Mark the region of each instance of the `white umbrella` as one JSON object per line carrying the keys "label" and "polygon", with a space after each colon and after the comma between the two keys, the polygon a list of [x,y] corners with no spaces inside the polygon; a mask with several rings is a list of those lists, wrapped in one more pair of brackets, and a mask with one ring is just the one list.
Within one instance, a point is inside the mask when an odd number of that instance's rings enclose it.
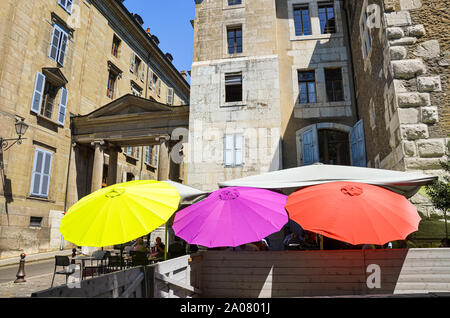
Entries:
{"label": "white umbrella", "polygon": [[220,187],[240,186],[282,190],[286,195],[300,188],[304,187],[328,182],[341,181],[350,181],[378,185],[403,195],[408,198],[414,195],[424,185],[429,184],[438,177],[423,174],[418,172],[407,172],[379,169],[359,167],[318,164],[306,166],[275,171],[219,183]]}

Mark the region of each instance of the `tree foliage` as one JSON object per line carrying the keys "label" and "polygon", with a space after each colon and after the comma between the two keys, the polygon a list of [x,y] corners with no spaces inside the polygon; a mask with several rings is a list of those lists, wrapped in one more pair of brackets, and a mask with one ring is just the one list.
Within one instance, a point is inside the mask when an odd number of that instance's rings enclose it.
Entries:
{"label": "tree foliage", "polygon": [[[448,175],[443,177],[444,181],[438,180],[434,181],[431,185],[426,186],[426,190],[431,199],[434,206],[442,211],[446,212],[450,210],[450,178]],[[444,170],[450,175],[450,160],[446,163],[442,162],[441,165]]]}

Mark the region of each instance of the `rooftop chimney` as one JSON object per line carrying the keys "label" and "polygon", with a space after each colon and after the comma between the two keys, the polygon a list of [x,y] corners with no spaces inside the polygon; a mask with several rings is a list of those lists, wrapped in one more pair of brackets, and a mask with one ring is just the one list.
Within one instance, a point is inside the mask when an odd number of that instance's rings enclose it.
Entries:
{"label": "rooftop chimney", "polygon": [[167,53],[165,54],[168,59],[172,62],[173,60],[173,56],[169,53]]}
{"label": "rooftop chimney", "polygon": [[187,75],[186,71],[182,70],[180,73],[183,77],[186,81],[187,79]]}
{"label": "rooftop chimney", "polygon": [[145,32],[150,35],[150,28],[147,28]]}

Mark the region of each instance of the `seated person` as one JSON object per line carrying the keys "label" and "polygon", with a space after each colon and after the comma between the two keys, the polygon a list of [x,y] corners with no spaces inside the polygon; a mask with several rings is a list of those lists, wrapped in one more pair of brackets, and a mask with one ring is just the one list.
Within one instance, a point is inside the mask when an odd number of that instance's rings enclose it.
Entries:
{"label": "seated person", "polygon": [[169,245],[168,252],[168,257],[169,259],[178,257],[182,256],[186,254],[186,250],[181,241],[179,237],[175,237],[173,243]]}
{"label": "seated person", "polygon": [[286,236],[283,242],[287,249],[291,248],[299,248],[303,240],[299,237],[297,233],[290,233],[290,234]]}
{"label": "seated person", "polygon": [[147,252],[149,251],[144,243],[144,242],[143,238],[138,238],[132,248],[132,251]]}
{"label": "seated person", "polygon": [[165,246],[163,242],[162,242],[160,237],[157,237],[156,239],[155,252],[151,255],[158,258],[164,257],[165,250]]}

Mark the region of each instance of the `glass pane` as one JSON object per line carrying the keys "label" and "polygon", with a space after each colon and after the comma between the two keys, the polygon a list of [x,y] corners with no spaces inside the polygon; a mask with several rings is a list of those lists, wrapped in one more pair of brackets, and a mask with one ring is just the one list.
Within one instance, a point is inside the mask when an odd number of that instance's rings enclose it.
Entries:
{"label": "glass pane", "polygon": [[308,88],[309,102],[311,103],[315,103],[316,101],[315,83],[316,82],[308,82]]}
{"label": "glass pane", "polygon": [[306,103],[308,103],[308,97],[307,88],[307,84],[305,83],[299,83],[299,102],[303,104]]}

